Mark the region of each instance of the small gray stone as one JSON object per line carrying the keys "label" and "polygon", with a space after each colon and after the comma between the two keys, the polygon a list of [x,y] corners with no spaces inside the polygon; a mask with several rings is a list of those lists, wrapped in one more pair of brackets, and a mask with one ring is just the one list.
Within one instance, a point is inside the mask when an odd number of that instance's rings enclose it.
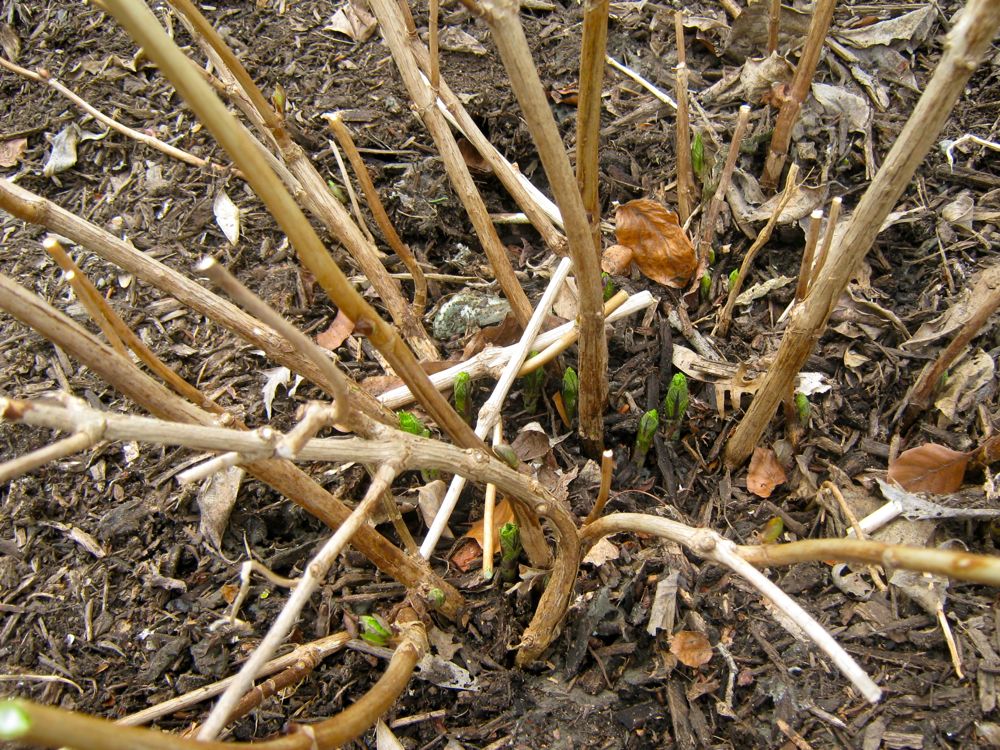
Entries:
{"label": "small gray stone", "polygon": [[471,291],[462,291],[445,302],[434,317],[432,329],[435,338],[446,341],[463,334],[470,328],[479,328],[501,322],[510,310],[508,302],[494,295]]}

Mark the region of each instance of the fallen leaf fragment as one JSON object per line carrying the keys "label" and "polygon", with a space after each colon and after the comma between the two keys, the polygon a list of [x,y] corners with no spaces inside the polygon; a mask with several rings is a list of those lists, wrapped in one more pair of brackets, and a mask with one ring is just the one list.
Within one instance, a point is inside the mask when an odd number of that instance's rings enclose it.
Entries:
{"label": "fallen leaf fragment", "polygon": [[377,20],[367,9],[363,4],[351,1],[338,9],[324,29],[330,31],[341,34],[357,42],[366,42],[374,32],[377,26]]}
{"label": "fallen leaf fragment", "polygon": [[240,232],[240,210],[224,189],[218,192],[213,203],[213,212],[217,222],[231,245],[235,246],[239,242]]}
{"label": "fallen leaf fragment", "polygon": [[674,636],[671,643],[670,651],[681,663],[693,668],[698,668],[708,663],[712,657],[712,648],[706,636],[696,631],[679,631]]}
{"label": "fallen leaf fragment", "polygon": [[676,288],[686,287],[697,267],[697,257],[693,246],[680,224],[676,215],[657,202],[649,199],[637,199],[619,206],[616,212],[616,237],[619,244],[631,249],[634,261],[645,276],[664,285]]}
{"label": "fallen leaf fragment", "polygon": [[762,498],[770,497],[775,487],[785,482],[787,477],[775,454],[772,449],[758,446],[754,450],[749,467],[747,479],[747,490]]}
{"label": "fallen leaf fragment", "polygon": [[330,351],[336,350],[347,338],[354,331],[354,322],[349,319],[342,311],[338,311],[337,315],[328,328],[316,336],[316,343],[320,346]]}
{"label": "fallen leaf fragment", "polygon": [[937,494],[947,494],[957,491],[961,486],[971,454],[954,450],[940,444],[929,443],[904,451],[889,465],[888,478],[904,489],[913,492],[927,492]]}
{"label": "fallen leaf fragment", "polygon": [[19,164],[26,151],[27,141],[26,137],[20,137],[0,142],[0,167],[13,167]]}

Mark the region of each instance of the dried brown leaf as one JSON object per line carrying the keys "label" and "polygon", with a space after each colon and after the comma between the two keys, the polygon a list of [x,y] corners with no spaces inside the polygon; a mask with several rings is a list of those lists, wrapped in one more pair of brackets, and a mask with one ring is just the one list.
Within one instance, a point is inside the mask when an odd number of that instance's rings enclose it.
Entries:
{"label": "dried brown leaf", "polygon": [[606,248],[602,253],[601,266],[602,271],[609,274],[616,275],[624,275],[628,270],[629,266],[633,260],[634,254],[631,248],[620,244],[615,244]]}
{"label": "dried brown leaf", "polygon": [[616,210],[616,236],[618,243],[631,248],[635,262],[645,276],[659,283],[675,288],[683,288],[689,282],[697,267],[697,257],[693,246],[680,225],[677,216],[655,201],[648,199],[637,199],[622,205]]}
{"label": "dried brown leaf", "polygon": [[904,489],[913,492],[927,492],[937,494],[949,494],[958,490],[963,482],[965,471],[970,459],[970,454],[954,450],[940,444],[929,443],[904,451],[889,465],[888,478]]}
{"label": "dried brown leaf", "polygon": [[[480,518],[463,537],[462,543],[449,559],[455,565],[463,572],[467,571],[482,552],[485,536],[484,520]],[[504,524],[515,520],[513,509],[508,501],[504,500],[495,506],[493,521],[493,548],[497,554],[500,550],[499,530]]]}
{"label": "dried brown leaf", "polygon": [[316,341],[318,345],[330,351],[336,350],[347,338],[354,331],[354,322],[349,319],[342,311],[338,311],[337,315],[328,328],[316,336]]}
{"label": "dried brown leaf", "polygon": [[674,636],[671,643],[670,651],[681,663],[693,668],[698,668],[708,663],[712,657],[712,648],[706,636],[696,631],[679,631]]}
{"label": "dried brown leaf", "polygon": [[27,143],[27,138],[21,137],[0,142],[0,167],[10,168],[19,164],[26,151]]}
{"label": "dried brown leaf", "polygon": [[758,446],[754,450],[749,467],[747,479],[747,490],[762,498],[769,498],[775,487],[785,482],[787,477],[775,454],[772,449]]}

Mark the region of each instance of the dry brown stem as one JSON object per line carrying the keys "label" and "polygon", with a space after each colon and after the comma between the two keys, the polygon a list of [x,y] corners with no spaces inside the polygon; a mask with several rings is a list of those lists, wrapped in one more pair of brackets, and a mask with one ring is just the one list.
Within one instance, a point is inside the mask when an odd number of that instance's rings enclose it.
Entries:
{"label": "dry brown stem", "polygon": [[[788,97],[782,104],[775,126],[760,186],[767,190],[773,190],[778,182],[790,144],[792,127],[797,119],[802,103],[806,100],[833,15],[836,0],[817,0],[813,9],[813,14],[804,48],[797,66]],[[774,25],[775,47],[777,39],[777,21]]]}
{"label": "dry brown stem", "polygon": [[[187,425],[215,425],[213,416],[175,395],[61,313],[5,276],[0,275],[0,307],[80,361],[129,398],[158,417]],[[362,526],[353,541],[355,547],[369,558],[378,568],[424,596],[433,588],[440,588],[445,594],[445,603],[440,611],[448,617],[455,617],[463,604],[462,596],[451,586],[435,575],[423,561],[412,559],[371,528]],[[350,515],[350,509],[287,460],[267,459],[246,464],[247,471],[335,529]],[[7,419],[15,419],[8,408]],[[219,450],[229,450],[231,446],[224,446]]]}
{"label": "dry brown stem", "polygon": [[808,291],[812,275],[815,251],[819,238],[822,223],[823,213],[822,209],[816,209],[810,213],[810,221],[806,235],[806,240],[800,266],[800,271],[794,299],[796,303],[801,302],[805,297]]}
{"label": "dry brown stem", "polygon": [[943,56],[904,128],[850,219],[837,251],[836,260],[824,264],[804,303],[794,308],[775,359],[756,394],[747,413],[730,438],[725,451],[725,461],[731,468],[742,464],[759,441],[778,405],[789,392],[795,377],[810,354],[824,329],[833,303],[844,289],[858,264],[870,248],[884,220],[901,196],[917,167],[933,144],[970,76],[987,50],[1000,24],[1000,4],[992,0],[970,0],[959,21],[948,35]]}
{"label": "dry brown stem", "polygon": [[581,385],[579,397],[579,432],[584,452],[598,456],[603,448],[603,416],[607,391],[607,344],[604,333],[603,303],[599,261],[583,201],[543,87],[530,53],[530,49],[518,16],[518,3],[514,0],[463,0],[463,4],[487,22],[517,98],[564,221],[579,292],[579,317],[581,330],[578,373]]}
{"label": "dry brown stem", "polygon": [[749,105],[743,105],[740,109],[730,145],[720,178],[719,183],[711,200],[702,225],[702,236],[699,245],[699,272],[694,275],[693,284],[696,288],[699,283],[702,269],[707,267],[708,252],[714,241],[717,220],[738,158],[740,145],[748,122],[751,111]]}
{"label": "dry brown stem", "polygon": [[576,174],[585,210],[589,219],[595,252],[600,254],[601,248],[599,175],[600,117],[602,109],[602,89],[604,74],[608,26],[609,0],[585,0],[579,79],[579,101],[577,113],[576,148]]}
{"label": "dry brown stem", "polygon": [[526,326],[533,309],[515,274],[505,247],[500,240],[484,202],[471,176],[448,124],[437,107],[437,93],[421,77],[417,61],[409,45],[405,24],[395,0],[370,0],[370,7],[378,19],[381,31],[390,49],[401,77],[421,119],[434,140],[454,189],[463,204],[500,285],[520,326]]}
{"label": "dry brown stem", "polygon": [[676,134],[677,174],[677,194],[678,216],[680,224],[684,226],[691,215],[696,198],[694,177],[692,163],[688,101],[688,68],[686,64],[686,55],[683,20],[683,14],[676,10],[674,16],[678,62],[676,72],[676,83],[675,92],[677,100]]}

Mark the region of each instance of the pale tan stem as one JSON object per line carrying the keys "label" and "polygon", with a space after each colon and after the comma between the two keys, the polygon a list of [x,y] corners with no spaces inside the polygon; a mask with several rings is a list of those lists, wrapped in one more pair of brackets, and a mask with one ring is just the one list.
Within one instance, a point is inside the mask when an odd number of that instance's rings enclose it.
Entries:
{"label": "pale tan stem", "polygon": [[455,442],[466,447],[486,448],[443,396],[433,388],[422,369],[393,326],[386,323],[351,284],[333,261],[319,237],[260,153],[254,148],[245,129],[230,113],[159,25],[156,19],[145,5],[121,0],[107,0],[106,4],[119,21],[171,81],[195,113],[244,172],[249,182],[288,237],[300,258],[329,296],[355,325],[368,332],[368,337],[394,370],[413,390],[428,413]]}
{"label": "pale tan stem", "polygon": [[339,113],[324,116],[329,126],[346,154],[358,181],[364,193],[375,221],[390,247],[403,262],[412,275],[414,283],[414,298],[413,302],[416,316],[422,317],[427,301],[427,285],[424,273],[409,247],[402,241],[387,213],[366,166],[348,129]]}
{"label": "pale tan stem", "polygon": [[777,184],[790,144],[792,128],[798,116],[802,103],[806,100],[832,19],[836,0],[816,0],[808,34],[803,51],[800,57],[790,89],[789,95],[782,105],[775,125],[761,182],[763,188],[773,190]]}
{"label": "pale tan stem", "polygon": [[[707,267],[708,251],[713,245],[718,217],[738,158],[740,145],[749,120],[750,106],[743,105],[740,109],[730,145],[717,188],[711,200],[702,225],[702,236],[699,245],[699,270]],[[694,276],[694,284],[698,285],[700,278],[700,272]]]}
{"label": "pale tan stem", "polygon": [[[840,216],[842,205],[842,198],[838,196],[832,200],[828,219],[814,267],[811,278],[818,277],[825,265],[829,257],[830,250]],[[810,289],[812,284],[810,281]]]}
{"label": "pale tan stem", "polygon": [[752,263],[760,249],[769,241],[775,227],[781,214],[798,189],[796,182],[798,171],[797,165],[793,164],[789,170],[786,180],[784,191],[767,223],[758,235],[751,247],[746,252],[735,280],[730,286],[726,304],[719,315],[717,324],[713,332],[723,337],[727,336],[732,320],[732,312],[738,295]]}
{"label": "pale tan stem", "polygon": [[464,4],[488,23],[508,75],[564,220],[579,293],[579,316],[581,332],[578,372],[581,386],[579,400],[580,435],[583,449],[588,454],[598,455],[603,448],[603,416],[607,391],[607,343],[605,339],[601,277],[598,254],[595,250],[585,209],[576,181],[519,19],[517,0],[462,0]]}
{"label": "pale tan stem", "polygon": [[198,741],[214,740],[244,694],[250,689],[261,670],[294,627],[302,609],[321,584],[331,566],[355,534],[368,519],[370,513],[399,473],[399,465],[391,461],[380,465],[364,497],[312,559],[265,636],[240,669],[235,679],[227,686],[197,734]]}
{"label": "pale tan stem", "polygon": [[768,30],[768,39],[767,52],[769,56],[775,53],[778,47],[780,24],[781,0],[770,0],[769,7]]}
{"label": "pale tan stem", "polygon": [[825,264],[805,301],[793,310],[775,359],[764,378],[747,413],[730,438],[725,450],[725,461],[731,467],[743,464],[759,441],[778,405],[789,391],[796,376],[810,354],[824,329],[833,303],[844,289],[859,263],[870,248],[885,218],[903,193],[917,167],[933,144],[970,76],[986,52],[1000,24],[1000,4],[992,0],[970,0],[956,25],[948,35],[943,56],[911,115],[875,177],[853,213],[839,245],[836,262]]}
{"label": "pale tan stem", "polygon": [[[141,371],[132,363],[52,307],[5,276],[0,274],[0,308],[27,325],[77,359],[126,396],[153,414],[173,422],[183,429],[199,425],[214,425],[215,417],[177,396]],[[354,540],[354,545],[380,569],[425,597],[432,588],[440,588],[445,594],[445,604],[438,610],[448,617],[455,617],[463,605],[463,598],[454,588],[438,577],[421,561],[412,559],[371,528],[362,526]],[[287,460],[267,459],[246,464],[247,471],[335,529],[350,515],[350,509]],[[10,402],[6,402],[4,419],[16,419],[17,415]],[[219,446],[219,450],[228,451],[237,443]],[[258,435],[255,433],[234,431],[233,434]]]}
{"label": "pale tan stem", "polygon": [[0,485],[43,466],[48,463],[88,449],[100,442],[103,431],[99,425],[95,425],[92,429],[81,428],[72,435],[39,449],[0,464]]}
{"label": "pale tan stem", "polygon": [[813,271],[813,262],[816,248],[819,238],[822,223],[823,213],[822,209],[816,209],[810,213],[810,220],[806,236],[806,240],[800,265],[800,270],[794,299],[796,303],[801,302],[807,295]]}
{"label": "pale tan stem", "polygon": [[614,464],[613,453],[610,449],[602,452],[601,471],[601,479],[598,493],[593,507],[583,522],[584,526],[594,522],[601,516],[610,494],[610,489]]}
{"label": "pale tan stem", "polygon": [[576,174],[585,210],[589,219],[595,252],[601,253],[599,172],[600,120],[602,105],[602,89],[604,74],[610,0],[585,0],[579,79],[579,102],[577,111]]}
{"label": "pale tan stem", "polygon": [[[483,526],[484,530],[482,550],[483,554],[483,578],[488,581],[492,579],[494,572],[493,560],[495,552],[494,547],[494,514],[497,489],[495,484],[490,483],[486,486],[484,497]],[[493,429],[492,444],[495,448],[503,439],[503,425],[502,420],[498,420]]]}
{"label": "pale tan stem", "polygon": [[689,72],[686,63],[686,56],[683,21],[683,14],[676,10],[674,15],[675,27],[675,35],[678,58],[675,92],[677,98],[676,143],[678,216],[680,224],[684,227],[691,215],[695,198],[695,188],[692,161],[688,104],[688,84]]}

